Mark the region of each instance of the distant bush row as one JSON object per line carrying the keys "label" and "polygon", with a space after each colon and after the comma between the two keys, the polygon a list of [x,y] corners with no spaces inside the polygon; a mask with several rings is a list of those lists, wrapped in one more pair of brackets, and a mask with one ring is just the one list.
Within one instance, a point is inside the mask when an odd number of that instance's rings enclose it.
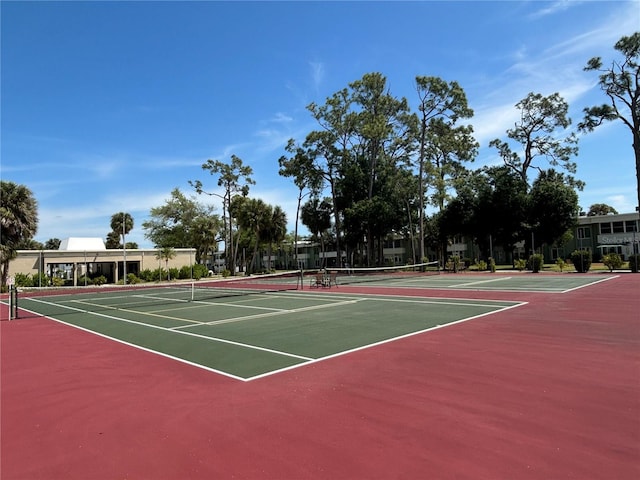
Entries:
{"label": "distant bush row", "polygon": [[[127,284],[134,284],[142,282],[154,282],[167,280],[186,279],[192,278],[198,280],[209,275],[209,271],[205,265],[195,264],[192,271],[191,266],[184,266],[180,269],[174,268],[167,270],[161,268],[153,270],[147,269],[140,272],[138,276],[132,273],[127,274]],[[24,288],[31,287],[38,287],[61,286],[65,285],[65,280],[55,276],[51,278],[44,273],[39,274],[37,273],[31,275],[20,273],[15,273],[15,282],[16,286]],[[79,286],[90,285],[99,286],[107,283],[107,279],[104,275],[88,276],[83,276],[78,277],[77,284]],[[122,284],[122,279],[117,283]]]}

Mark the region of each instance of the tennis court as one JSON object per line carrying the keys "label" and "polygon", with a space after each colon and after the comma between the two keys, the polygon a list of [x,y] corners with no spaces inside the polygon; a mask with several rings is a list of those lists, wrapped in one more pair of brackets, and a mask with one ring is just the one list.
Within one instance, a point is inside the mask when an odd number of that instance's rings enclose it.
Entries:
{"label": "tennis court", "polygon": [[377,276],[367,275],[358,276],[340,272],[335,283],[339,285],[359,284],[365,287],[369,285],[373,287],[386,286],[398,288],[417,288],[440,289],[520,292],[564,293],[612,279],[616,275],[609,275],[545,274],[532,274],[527,272],[491,273],[484,274],[480,273],[425,275],[381,275]]}
{"label": "tennis court", "polygon": [[[111,478],[197,479],[224,478],[432,478],[541,480],[549,478],[632,479],[640,477],[640,384],[638,378],[640,275],[477,273],[428,275],[405,271],[351,284],[337,276],[331,285],[312,287],[306,277],[303,290],[290,279],[266,278],[260,287],[242,284],[191,287],[107,288],[21,293],[19,319],[1,322],[2,478],[106,479]],[[2,302],[0,312],[6,319],[9,308]]]}
{"label": "tennis court", "polygon": [[66,295],[43,295],[20,298],[20,308],[115,340],[237,379],[249,380],[406,337],[451,324],[465,321],[519,306],[522,302],[411,297],[337,293],[338,287],[331,292],[313,291],[256,291],[225,290],[217,297],[213,291],[206,291],[203,300],[183,288],[154,287],[121,289]]}

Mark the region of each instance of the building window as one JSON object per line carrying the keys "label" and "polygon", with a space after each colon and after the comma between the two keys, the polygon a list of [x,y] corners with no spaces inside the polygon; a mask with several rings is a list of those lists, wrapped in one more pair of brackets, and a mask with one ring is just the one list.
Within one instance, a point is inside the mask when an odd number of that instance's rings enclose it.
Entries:
{"label": "building window", "polygon": [[608,234],[612,233],[611,223],[601,223],[600,226],[600,233],[603,234]]}
{"label": "building window", "polygon": [[613,233],[624,233],[624,222],[620,221],[615,221],[617,222],[613,222]]}
{"label": "building window", "polygon": [[577,232],[578,234],[578,238],[580,239],[591,238],[591,229],[588,227],[579,227]]}
{"label": "building window", "polygon": [[634,220],[627,220],[625,223],[625,228],[626,232],[634,232],[638,231],[637,228],[637,222]]}

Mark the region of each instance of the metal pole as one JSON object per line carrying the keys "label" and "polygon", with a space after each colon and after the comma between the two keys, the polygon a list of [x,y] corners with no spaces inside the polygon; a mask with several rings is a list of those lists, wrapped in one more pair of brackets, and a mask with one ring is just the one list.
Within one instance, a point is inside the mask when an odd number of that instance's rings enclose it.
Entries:
{"label": "metal pole", "polygon": [[9,319],[12,320],[18,318],[18,306],[17,293],[17,289],[13,283],[10,287],[10,296],[9,300],[10,308]]}

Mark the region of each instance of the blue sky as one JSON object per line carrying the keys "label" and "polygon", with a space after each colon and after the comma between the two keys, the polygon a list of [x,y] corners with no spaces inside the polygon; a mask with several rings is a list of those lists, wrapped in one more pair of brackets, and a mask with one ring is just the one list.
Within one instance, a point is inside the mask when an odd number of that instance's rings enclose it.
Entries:
{"label": "blue sky", "polygon": [[[496,150],[488,147],[489,140],[502,137],[518,118],[514,105],[531,91],[548,95],[558,91],[569,104],[574,126],[582,119],[582,108],[607,101],[596,85],[597,75],[582,70],[589,57],[617,58],[612,47],[619,38],[640,29],[640,1],[566,1],[430,2],[1,2],[1,178],[28,186],[39,203],[39,227],[36,240],[82,236],[106,238],[112,213],[125,210],[133,215],[136,226],[127,239],[150,248],[140,224],[148,218],[150,208],[162,205],[175,187],[190,195],[189,180],[199,179],[214,192],[217,179],[200,168],[207,159],[229,160],[233,153],[253,168],[255,184],[249,194],[287,211],[290,231],[294,228],[297,189],[290,180],[277,175],[279,159],[289,138],[300,139],[317,127],[305,107],[312,102],[322,104],[328,96],[371,71],[386,75],[392,95],[406,97],[415,112],[417,102],[414,81],[419,74],[460,82],[476,115],[471,121],[481,148],[475,166],[499,163]],[[587,183],[579,201],[583,209],[594,203],[607,203],[622,213],[636,209],[635,169],[630,131],[619,120],[580,138],[577,177]],[[198,199],[218,205],[213,196]]]}

